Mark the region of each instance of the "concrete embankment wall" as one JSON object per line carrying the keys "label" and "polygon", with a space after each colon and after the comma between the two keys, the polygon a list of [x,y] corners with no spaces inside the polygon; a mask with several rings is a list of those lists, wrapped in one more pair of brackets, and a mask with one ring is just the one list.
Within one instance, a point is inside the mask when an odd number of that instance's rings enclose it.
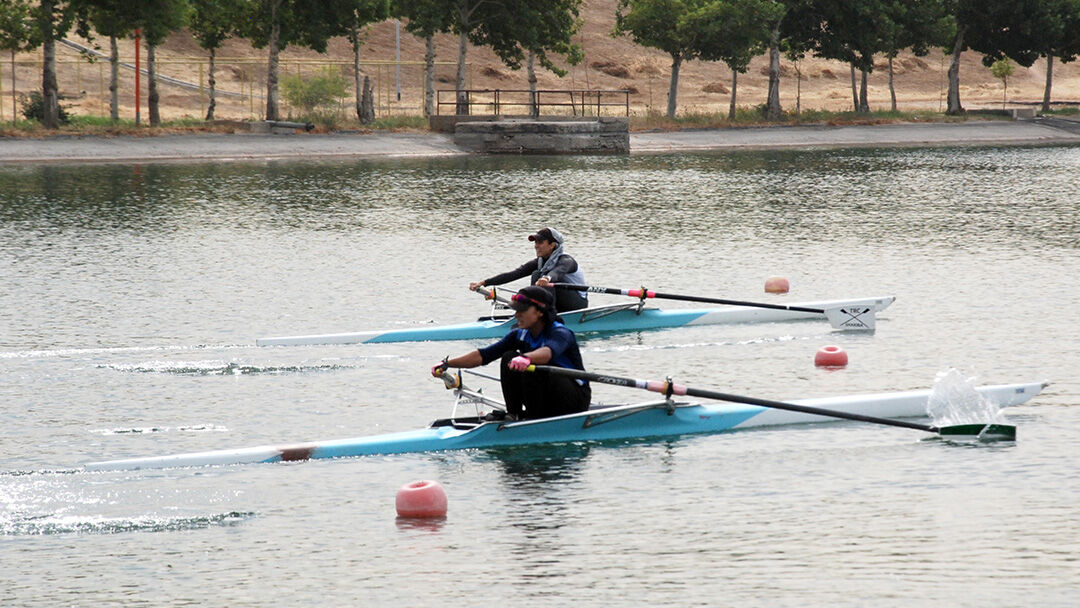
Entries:
{"label": "concrete embankment wall", "polygon": [[603,117],[589,118],[575,117],[538,119],[489,117],[485,120],[470,116],[468,120],[458,120],[453,127],[455,144],[470,151],[495,154],[629,154],[629,120],[625,117]]}

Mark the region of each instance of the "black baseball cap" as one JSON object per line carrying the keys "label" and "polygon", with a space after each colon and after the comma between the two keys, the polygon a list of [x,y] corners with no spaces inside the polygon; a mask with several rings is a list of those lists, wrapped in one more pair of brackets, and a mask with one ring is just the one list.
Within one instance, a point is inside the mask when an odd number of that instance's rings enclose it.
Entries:
{"label": "black baseball cap", "polygon": [[542,311],[546,312],[547,310],[551,309],[554,303],[554,298],[552,294],[549,290],[535,286],[529,286],[521,289],[511,298],[510,307],[517,311],[524,311],[530,306],[535,306]]}
{"label": "black baseball cap", "polygon": [[528,241],[535,241],[539,240],[551,242],[554,242],[561,245],[564,241],[564,236],[554,228],[546,227],[539,230],[534,234],[528,237]]}

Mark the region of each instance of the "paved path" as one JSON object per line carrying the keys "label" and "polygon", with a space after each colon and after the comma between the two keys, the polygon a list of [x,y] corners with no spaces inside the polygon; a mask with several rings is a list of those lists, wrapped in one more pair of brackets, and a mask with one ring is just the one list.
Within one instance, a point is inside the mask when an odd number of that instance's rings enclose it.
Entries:
{"label": "paved path", "polygon": [[[96,137],[0,138],[0,164],[87,162],[232,161],[308,158],[425,157],[469,154],[453,144],[451,136],[433,133],[376,133],[315,135],[199,134],[185,135]],[[635,133],[631,134],[631,152],[637,154],[715,150],[839,148],[854,147],[904,147],[985,145],[1080,144],[1080,129],[1075,121],[1056,119],[1052,122],[1034,121],[978,121],[959,123],[909,123],[867,126],[819,126],[734,128]]]}
{"label": "paved path", "polygon": [[697,150],[834,148],[857,147],[907,147],[973,145],[1012,145],[1080,143],[1080,133],[1032,122],[989,121],[983,122],[867,125],[863,126],[763,127],[701,130],[634,134],[631,138],[631,153],[679,152]]}

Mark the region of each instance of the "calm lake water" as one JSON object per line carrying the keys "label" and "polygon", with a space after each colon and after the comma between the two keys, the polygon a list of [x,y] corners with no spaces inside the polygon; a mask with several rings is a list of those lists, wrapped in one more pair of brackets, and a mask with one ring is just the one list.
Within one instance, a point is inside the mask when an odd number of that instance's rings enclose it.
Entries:
{"label": "calm lake water", "polygon": [[[1080,587],[1080,187],[1080,147],[748,153],[658,156],[0,167],[0,606],[478,605],[497,601],[532,606],[836,606],[1074,606]],[[1045,392],[1007,415],[1020,434],[1016,444],[956,445],[903,429],[842,422],[657,441],[362,458],[302,463],[113,473],[82,473],[81,464],[95,460],[354,436],[417,428],[448,413],[452,397],[427,372],[441,357],[468,351],[484,342],[257,348],[256,337],[463,322],[487,310],[466,284],[522,263],[533,254],[525,236],[547,224],[560,228],[592,284],[783,303],[840,297],[896,295],[874,335],[839,333],[818,322],[688,328],[582,339],[583,357],[593,370],[778,399],[931,387],[938,374],[953,367],[985,384],[1051,380]],[[436,478],[450,495],[446,520],[419,525],[395,520],[394,497],[401,484]],[[827,343],[845,348],[852,363],[839,372],[814,368],[813,354]],[[616,387],[596,386],[595,399],[610,402],[648,398]],[[791,294],[762,293],[767,275],[789,277]]]}

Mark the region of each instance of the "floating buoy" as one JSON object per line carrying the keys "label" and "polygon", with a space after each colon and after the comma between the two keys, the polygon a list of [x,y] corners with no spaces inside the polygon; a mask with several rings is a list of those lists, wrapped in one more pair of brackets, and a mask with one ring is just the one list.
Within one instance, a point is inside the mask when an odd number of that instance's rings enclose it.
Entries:
{"label": "floating buoy", "polygon": [[842,367],[847,365],[848,361],[848,355],[841,347],[831,345],[821,347],[816,353],[814,360],[815,365],[821,367]]}
{"label": "floating buoy", "polygon": [[430,518],[445,517],[447,512],[447,496],[442,486],[437,481],[422,480],[406,484],[398,490],[396,498],[396,509],[399,517],[412,518]]}
{"label": "floating buoy", "polygon": [[767,277],[765,284],[765,292],[770,293],[787,293],[790,287],[789,282],[786,278],[777,276]]}

